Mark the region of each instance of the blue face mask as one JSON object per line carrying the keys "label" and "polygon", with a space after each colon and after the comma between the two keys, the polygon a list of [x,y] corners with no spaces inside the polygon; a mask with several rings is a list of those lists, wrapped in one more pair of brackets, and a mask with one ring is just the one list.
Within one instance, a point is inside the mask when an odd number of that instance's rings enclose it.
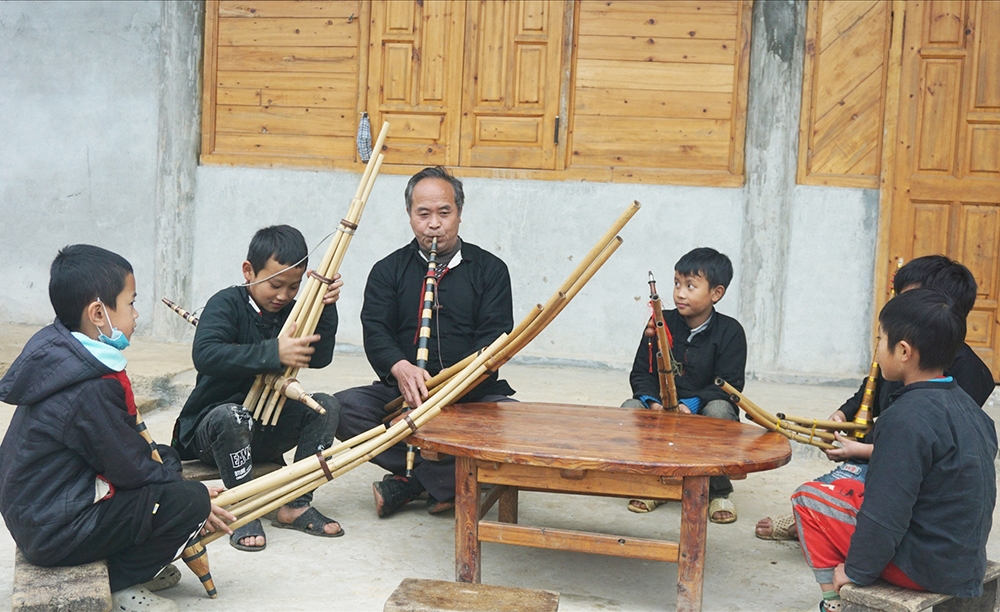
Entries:
{"label": "blue face mask", "polygon": [[[98,329],[99,333],[98,340],[120,351],[122,351],[130,345],[129,339],[118,328],[111,326],[112,333],[111,337],[106,336],[101,329]],[[98,300],[104,310],[109,325],[111,325],[109,314],[104,304]]]}

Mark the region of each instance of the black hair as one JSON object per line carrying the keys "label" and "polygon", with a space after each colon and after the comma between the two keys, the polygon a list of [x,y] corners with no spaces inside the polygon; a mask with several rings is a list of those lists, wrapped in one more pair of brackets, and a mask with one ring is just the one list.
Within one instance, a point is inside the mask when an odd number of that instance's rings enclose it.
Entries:
{"label": "black hair", "polygon": [[440,179],[449,183],[453,187],[454,202],[459,213],[461,213],[464,203],[464,194],[462,182],[453,176],[443,166],[428,167],[413,175],[409,180],[405,189],[404,195],[407,213],[412,209],[412,197],[415,186],[422,180],[432,178]]}
{"label": "black hair", "polygon": [[967,267],[942,255],[928,255],[911,260],[899,269],[894,276],[893,282],[895,293],[900,294],[909,287],[915,286],[938,289],[948,295],[960,317],[964,320],[975,304],[978,287],[974,277]]}
{"label": "black hair", "polygon": [[884,306],[879,315],[879,322],[885,334],[889,349],[893,350],[898,343],[905,340],[918,351],[920,370],[949,369],[966,335],[966,323],[953,306],[951,298],[940,290],[929,288],[916,288],[895,296]]}
{"label": "black hair", "polygon": [[704,276],[708,282],[710,289],[720,285],[726,289],[733,277],[733,267],[729,257],[711,248],[705,247],[700,247],[692,250],[680,258],[674,268],[677,273],[687,276]]}
{"label": "black hair", "polygon": [[267,264],[268,260],[273,257],[278,264],[289,266],[301,261],[295,268],[306,268],[308,263],[308,249],[304,238],[300,231],[288,225],[276,225],[263,228],[257,231],[250,242],[247,258],[251,265],[255,274],[260,272]]}
{"label": "black hair", "polygon": [[58,252],[50,267],[49,296],[57,318],[69,331],[79,331],[82,315],[87,306],[98,298],[112,311],[116,309],[118,296],[124,288],[128,275],[134,273],[131,264],[117,253],[92,245],[78,244],[66,246]]}

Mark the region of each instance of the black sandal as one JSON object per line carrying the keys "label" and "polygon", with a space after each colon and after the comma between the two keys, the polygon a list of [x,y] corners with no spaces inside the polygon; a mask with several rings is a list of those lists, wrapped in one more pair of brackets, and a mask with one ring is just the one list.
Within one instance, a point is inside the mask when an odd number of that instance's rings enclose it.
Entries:
{"label": "black sandal", "polygon": [[256,552],[265,550],[267,543],[261,546],[248,546],[240,543],[240,540],[248,537],[263,536],[265,535],[260,519],[256,519],[234,530],[229,540],[231,546],[241,551],[250,552]]}
{"label": "black sandal", "polygon": [[340,531],[334,534],[330,534],[325,531],[325,526],[331,523],[335,523],[339,526],[339,522],[325,516],[313,507],[310,507],[300,515],[291,523],[283,523],[278,521],[277,518],[272,519],[271,524],[276,527],[284,529],[291,529],[300,531],[312,535],[331,538],[343,536],[345,532],[342,525]]}

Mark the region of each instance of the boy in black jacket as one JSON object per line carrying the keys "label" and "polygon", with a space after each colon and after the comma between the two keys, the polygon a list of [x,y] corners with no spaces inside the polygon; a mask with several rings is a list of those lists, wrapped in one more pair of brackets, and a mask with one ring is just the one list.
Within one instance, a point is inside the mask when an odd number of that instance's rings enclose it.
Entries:
{"label": "boy in black jacket", "polygon": [[[63,248],[52,263],[49,292],[57,319],[32,337],[0,383],[0,401],[18,405],[0,448],[0,511],[18,547],[31,563],[44,566],[73,566],[106,558],[115,609],[176,611],[176,604],[142,587],[170,563],[184,544],[205,524],[206,530],[229,529],[219,517],[232,521],[234,516],[210,503],[210,491],[199,483],[182,481],[177,455],[167,446],[157,447],[167,465],[153,460],[150,446],[135,429],[136,410],[122,352],[135,330],[135,281],[130,264],[117,254],[91,245],[74,245]],[[180,577],[175,567],[171,580],[159,587],[172,586]]]}
{"label": "boy in black jacket", "polygon": [[[739,421],[739,412],[726,395],[714,382],[718,376],[740,391],[744,388],[747,347],[744,330],[738,321],[715,310],[714,306],[724,295],[733,275],[733,267],[728,257],[711,248],[701,247],[686,253],[675,265],[673,297],[676,310],[663,310],[663,317],[673,343],[670,350],[681,369],[675,379],[681,412]],[[639,345],[630,376],[633,397],[622,406],[661,409],[659,383],[654,358],[659,349],[656,338],[645,333]],[[717,523],[731,523],[737,520],[735,505],[727,498],[733,489],[728,476],[713,476],[710,480],[710,521]],[[634,512],[649,512],[657,506],[656,500],[633,499],[627,507]]]}
{"label": "boy in black jacket", "polygon": [[[936,289],[946,294],[952,301],[953,309],[965,321],[976,302],[977,284],[970,270],[960,263],[941,255],[929,255],[913,259],[897,271],[893,280],[894,290],[897,295],[912,289],[922,287]],[[995,388],[992,373],[969,345],[963,342],[946,374],[953,376],[956,382],[978,405],[983,406]],[[864,480],[867,462],[872,452],[871,439],[861,442],[840,436],[841,448],[824,451],[830,460],[848,462],[816,480],[828,482],[835,478],[849,477]],[[758,521],[755,530],[756,537],[763,539],[790,540],[798,539],[793,514],[773,518],[767,517]],[[897,381],[888,381],[880,374],[877,380],[871,407],[871,416],[874,420],[891,402],[896,393],[903,385]],[[859,409],[867,380],[861,382],[860,390],[831,415],[830,420],[851,423]]]}
{"label": "boy in black jacket", "polygon": [[[291,337],[294,330],[278,335],[289,315],[307,265],[308,250],[301,232],[287,225],[261,228],[252,238],[242,270],[246,284],[221,290],[208,301],[201,315],[192,346],[193,361],[198,373],[196,385],[175,423],[173,445],[184,459],[196,458],[218,467],[227,489],[251,481],[253,461],[283,463],[282,454],[296,446],[295,461],[330,447],[339,422],[340,404],[328,394],[315,394],[314,399],[327,410],[323,416],[297,401],[287,400],[276,426],[262,426],[242,404],[258,374],[283,371],[285,367],[324,367],[331,362],[338,322],[336,304],[342,284],[338,277],[329,285],[323,300],[325,305],[314,334],[298,338]],[[306,494],[280,508],[271,525],[325,537],[337,537],[344,533],[339,524],[311,507],[312,493]],[[241,551],[261,551],[267,546],[259,519],[237,529],[230,538],[230,544]]]}
{"label": "boy in black jacket", "polygon": [[997,454],[997,439],[993,421],[957,384],[952,376],[944,376],[965,336],[965,320],[953,309],[949,297],[937,290],[924,288],[907,291],[889,301],[881,312],[877,357],[885,380],[903,383],[877,421],[871,435],[874,443],[865,481],[845,477],[828,483],[813,481],[798,488],[792,498],[802,550],[823,591],[822,612],[840,610],[839,588],[850,582],[866,586],[879,577],[902,587],[971,598],[982,594],[987,545],[996,495],[994,460]]}

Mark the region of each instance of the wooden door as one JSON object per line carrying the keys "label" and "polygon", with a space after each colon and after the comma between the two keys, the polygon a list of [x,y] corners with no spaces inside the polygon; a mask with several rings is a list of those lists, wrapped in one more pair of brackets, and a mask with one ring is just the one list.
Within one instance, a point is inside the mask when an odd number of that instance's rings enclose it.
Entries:
{"label": "wooden door", "polygon": [[992,370],[995,380],[1000,380],[1000,273],[1000,71],[1000,2],[985,0],[935,0],[906,3],[899,99],[898,137],[889,233],[889,258],[881,272],[889,276],[898,257],[906,261],[927,254],[944,254],[963,263],[972,271],[978,284],[977,302],[968,319],[967,341]]}
{"label": "wooden door", "polygon": [[368,111],[371,117],[373,132],[378,130],[383,120],[389,120],[392,125],[386,144],[386,163],[421,165],[458,165],[462,77],[462,58],[464,43],[465,3],[446,0],[398,1],[384,0],[372,4],[368,90]]}
{"label": "wooden door", "polygon": [[556,160],[556,117],[559,113],[561,56],[563,40],[564,3],[545,0],[482,0],[469,4],[467,9],[465,73],[466,91],[463,97],[462,166],[540,169],[554,169]]}

